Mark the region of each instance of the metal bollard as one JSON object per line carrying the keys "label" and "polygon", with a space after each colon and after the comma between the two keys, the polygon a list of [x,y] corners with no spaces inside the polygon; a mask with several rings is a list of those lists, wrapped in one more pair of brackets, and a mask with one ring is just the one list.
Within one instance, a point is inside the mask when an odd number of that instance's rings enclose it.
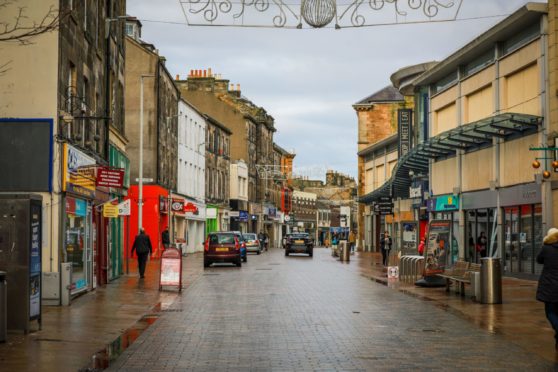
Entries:
{"label": "metal bollard", "polygon": [[346,262],[350,262],[350,253],[351,253],[349,244],[345,243],[343,247],[342,255],[343,257],[343,261]]}
{"label": "metal bollard", "polygon": [[497,304],[502,303],[502,279],[501,262],[499,258],[492,258],[486,257],[481,259],[481,273],[480,277],[481,283],[481,303],[486,304]]}
{"label": "metal bollard", "polygon": [[7,273],[0,270],[0,342],[7,342],[7,283],[6,279]]}
{"label": "metal bollard", "polygon": [[62,306],[70,306],[70,296],[72,281],[72,263],[61,263],[61,303]]}

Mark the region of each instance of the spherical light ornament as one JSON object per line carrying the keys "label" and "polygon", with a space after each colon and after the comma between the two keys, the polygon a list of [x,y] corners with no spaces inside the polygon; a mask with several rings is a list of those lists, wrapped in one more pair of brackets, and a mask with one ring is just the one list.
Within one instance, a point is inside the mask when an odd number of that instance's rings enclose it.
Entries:
{"label": "spherical light ornament", "polygon": [[301,12],[302,16],[307,23],[311,26],[315,28],[320,28],[325,26],[329,24],[333,19],[335,15],[336,8],[336,4],[335,0],[303,0],[301,6]]}
{"label": "spherical light ornament", "polygon": [[545,170],[542,174],[543,178],[547,179],[550,178],[551,174],[549,171]]}
{"label": "spherical light ornament", "polygon": [[557,162],[556,160],[552,162],[552,167],[556,169],[557,167],[558,169],[558,160]]}
{"label": "spherical light ornament", "polygon": [[533,168],[538,169],[540,167],[541,163],[537,160],[536,160],[532,162],[532,166]]}

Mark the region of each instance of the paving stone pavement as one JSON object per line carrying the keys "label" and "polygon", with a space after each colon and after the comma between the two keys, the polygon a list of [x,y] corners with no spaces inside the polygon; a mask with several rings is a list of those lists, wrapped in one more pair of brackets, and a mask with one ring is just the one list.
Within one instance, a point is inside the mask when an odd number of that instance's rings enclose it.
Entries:
{"label": "paving stone pavement", "polygon": [[410,370],[455,371],[465,370],[486,371],[538,371],[555,370],[552,363],[525,351],[499,335],[487,332],[456,316],[427,302],[390,289],[343,268],[341,263],[334,261],[326,249],[315,249],[313,258],[302,256],[285,257],[282,250],[274,249],[259,256],[251,255],[242,267],[212,267],[194,281],[160,318],[137,339],[111,366],[111,371],[182,371],[186,370],[207,371],[391,371]]}

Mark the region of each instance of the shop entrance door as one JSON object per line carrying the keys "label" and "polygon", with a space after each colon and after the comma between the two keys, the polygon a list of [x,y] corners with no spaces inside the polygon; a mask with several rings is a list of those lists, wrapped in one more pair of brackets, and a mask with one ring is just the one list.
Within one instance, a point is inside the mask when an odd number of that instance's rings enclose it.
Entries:
{"label": "shop entrance door", "polygon": [[505,272],[512,274],[540,274],[540,265],[535,263],[536,256],[540,250],[542,237],[541,224],[542,226],[541,209],[540,204],[535,205],[524,205],[504,208],[504,226],[505,248]]}

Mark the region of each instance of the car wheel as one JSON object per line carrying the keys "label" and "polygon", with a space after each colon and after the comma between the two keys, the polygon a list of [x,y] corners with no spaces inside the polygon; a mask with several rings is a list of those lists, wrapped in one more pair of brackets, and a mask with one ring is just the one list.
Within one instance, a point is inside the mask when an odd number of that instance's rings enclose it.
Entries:
{"label": "car wheel", "polygon": [[211,264],[211,262],[207,261],[204,260],[204,268],[208,268]]}
{"label": "car wheel", "polygon": [[287,249],[285,249],[285,256],[289,256],[289,250]]}
{"label": "car wheel", "polygon": [[242,260],[240,259],[236,262],[236,266],[239,267],[243,266],[242,265]]}
{"label": "car wheel", "polygon": [[309,257],[313,257],[313,249],[310,249],[309,252]]}
{"label": "car wheel", "polygon": [[247,262],[247,255],[245,255],[242,259],[243,262]]}

